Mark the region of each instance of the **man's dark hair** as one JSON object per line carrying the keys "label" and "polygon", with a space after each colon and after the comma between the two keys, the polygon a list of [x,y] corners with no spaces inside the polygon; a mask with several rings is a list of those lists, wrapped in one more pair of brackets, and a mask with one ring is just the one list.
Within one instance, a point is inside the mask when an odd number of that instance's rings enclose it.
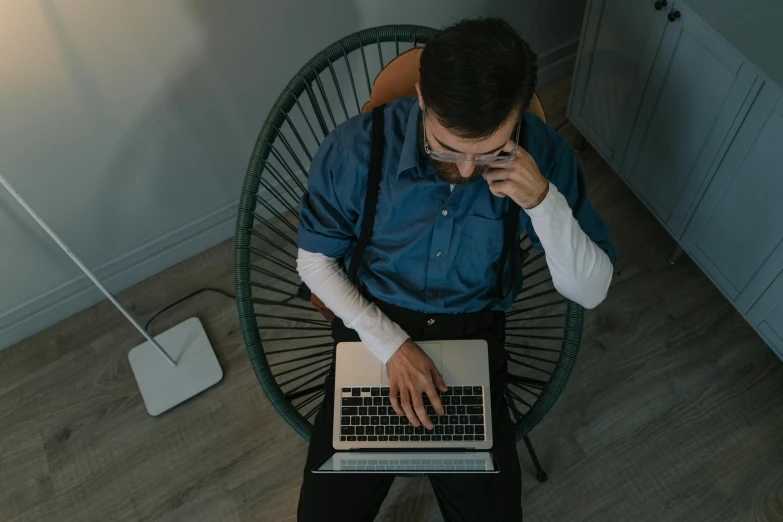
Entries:
{"label": "man's dark hair", "polygon": [[506,21],[496,18],[482,18],[461,21],[438,32],[425,47],[420,60],[420,87],[426,110],[433,112],[441,124],[462,138],[481,139],[493,135],[515,109],[526,109],[532,99],[536,83],[536,56],[529,46]]}

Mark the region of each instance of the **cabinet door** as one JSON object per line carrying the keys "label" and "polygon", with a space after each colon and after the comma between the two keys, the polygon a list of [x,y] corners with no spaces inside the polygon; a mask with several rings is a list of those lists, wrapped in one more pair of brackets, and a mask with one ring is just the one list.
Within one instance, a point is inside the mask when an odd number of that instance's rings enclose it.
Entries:
{"label": "cabinet door", "polygon": [[682,241],[683,247],[733,302],[741,313],[745,314],[783,268],[783,163],[780,158],[783,147],[783,100],[780,89],[772,84],[764,83],[695,212]]}
{"label": "cabinet door", "polygon": [[682,15],[668,23],[632,133],[620,174],[624,178],[675,237],[679,236],[721,154],[726,147],[738,123],[738,115],[745,105],[757,76],[752,67],[743,67],[743,63],[720,38],[699,21],[692,11],[679,2],[673,8]]}
{"label": "cabinet door", "polygon": [[757,330],[778,355],[783,359],[783,272],[778,277],[751,309],[748,315],[748,320]]}
{"label": "cabinet door", "polygon": [[586,10],[568,113],[569,118],[609,164],[618,170],[627,141],[629,132],[638,108],[657,48],[666,25],[666,9],[655,10],[653,0],[591,0]]}

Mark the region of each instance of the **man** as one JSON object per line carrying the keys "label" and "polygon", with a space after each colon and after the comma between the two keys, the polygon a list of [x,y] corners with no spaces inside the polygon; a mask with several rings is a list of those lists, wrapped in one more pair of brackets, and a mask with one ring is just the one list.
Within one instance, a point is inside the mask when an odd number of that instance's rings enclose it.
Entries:
{"label": "man", "polygon": [[[535,54],[507,23],[498,19],[466,20],[437,33],[421,54],[418,95],[389,102],[384,109],[384,150],[374,224],[354,282],[344,272],[354,253],[364,223],[373,115],[364,113],[342,124],[324,140],[310,168],[308,193],[303,199],[300,212],[298,269],[302,279],[334,314],[333,335],[335,342],[361,340],[386,366],[394,410],[416,426],[433,427],[422,401],[426,393],[438,415],[444,413],[436,391],[445,389],[443,378],[415,340],[485,338],[489,345],[495,455],[501,472],[493,475],[434,475],[429,477],[445,520],[521,520],[521,472],[511,422],[503,397],[506,375],[504,343],[505,315],[522,286],[519,255],[504,247],[504,221],[509,218],[515,239],[526,229],[536,247],[543,248],[555,287],[563,295],[591,309],[604,299],[611,279],[614,254],[605,225],[588,202],[583,177],[572,152],[559,136],[536,117],[524,112],[532,98],[536,80]],[[334,380],[326,380],[326,394],[312,434],[299,504],[299,520],[373,520],[393,480],[392,475],[315,475],[309,471],[331,453]]]}

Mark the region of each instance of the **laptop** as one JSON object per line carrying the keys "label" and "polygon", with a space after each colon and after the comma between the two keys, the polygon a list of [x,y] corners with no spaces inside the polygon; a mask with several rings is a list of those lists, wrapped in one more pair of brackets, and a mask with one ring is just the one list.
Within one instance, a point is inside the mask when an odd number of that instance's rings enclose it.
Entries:
{"label": "laptop", "polygon": [[316,473],[495,473],[500,471],[490,450],[493,444],[488,355],[488,344],[482,340],[461,340],[457,341],[433,341],[417,343],[436,365],[448,387],[447,392],[438,392],[446,414],[438,417],[425,394],[423,400],[434,426],[432,430],[412,426],[406,416],[398,416],[391,407],[386,368],[361,342],[339,343],[336,348],[335,388],[333,428],[333,446],[337,451],[314,469]]}

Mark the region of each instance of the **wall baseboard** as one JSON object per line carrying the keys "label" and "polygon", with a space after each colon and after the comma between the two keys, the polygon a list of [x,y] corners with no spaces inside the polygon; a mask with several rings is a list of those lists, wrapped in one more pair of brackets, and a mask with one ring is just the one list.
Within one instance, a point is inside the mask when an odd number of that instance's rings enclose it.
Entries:
{"label": "wall baseboard", "polygon": [[573,73],[580,38],[576,37],[560,45],[539,54],[538,61],[538,74],[537,87],[541,88]]}
{"label": "wall baseboard", "polygon": [[[234,236],[238,202],[232,202],[195,221],[151,241],[93,270],[95,274],[113,293],[117,293],[209,248]],[[83,274],[0,315],[0,350],[7,347],[105,299],[103,295]]]}

